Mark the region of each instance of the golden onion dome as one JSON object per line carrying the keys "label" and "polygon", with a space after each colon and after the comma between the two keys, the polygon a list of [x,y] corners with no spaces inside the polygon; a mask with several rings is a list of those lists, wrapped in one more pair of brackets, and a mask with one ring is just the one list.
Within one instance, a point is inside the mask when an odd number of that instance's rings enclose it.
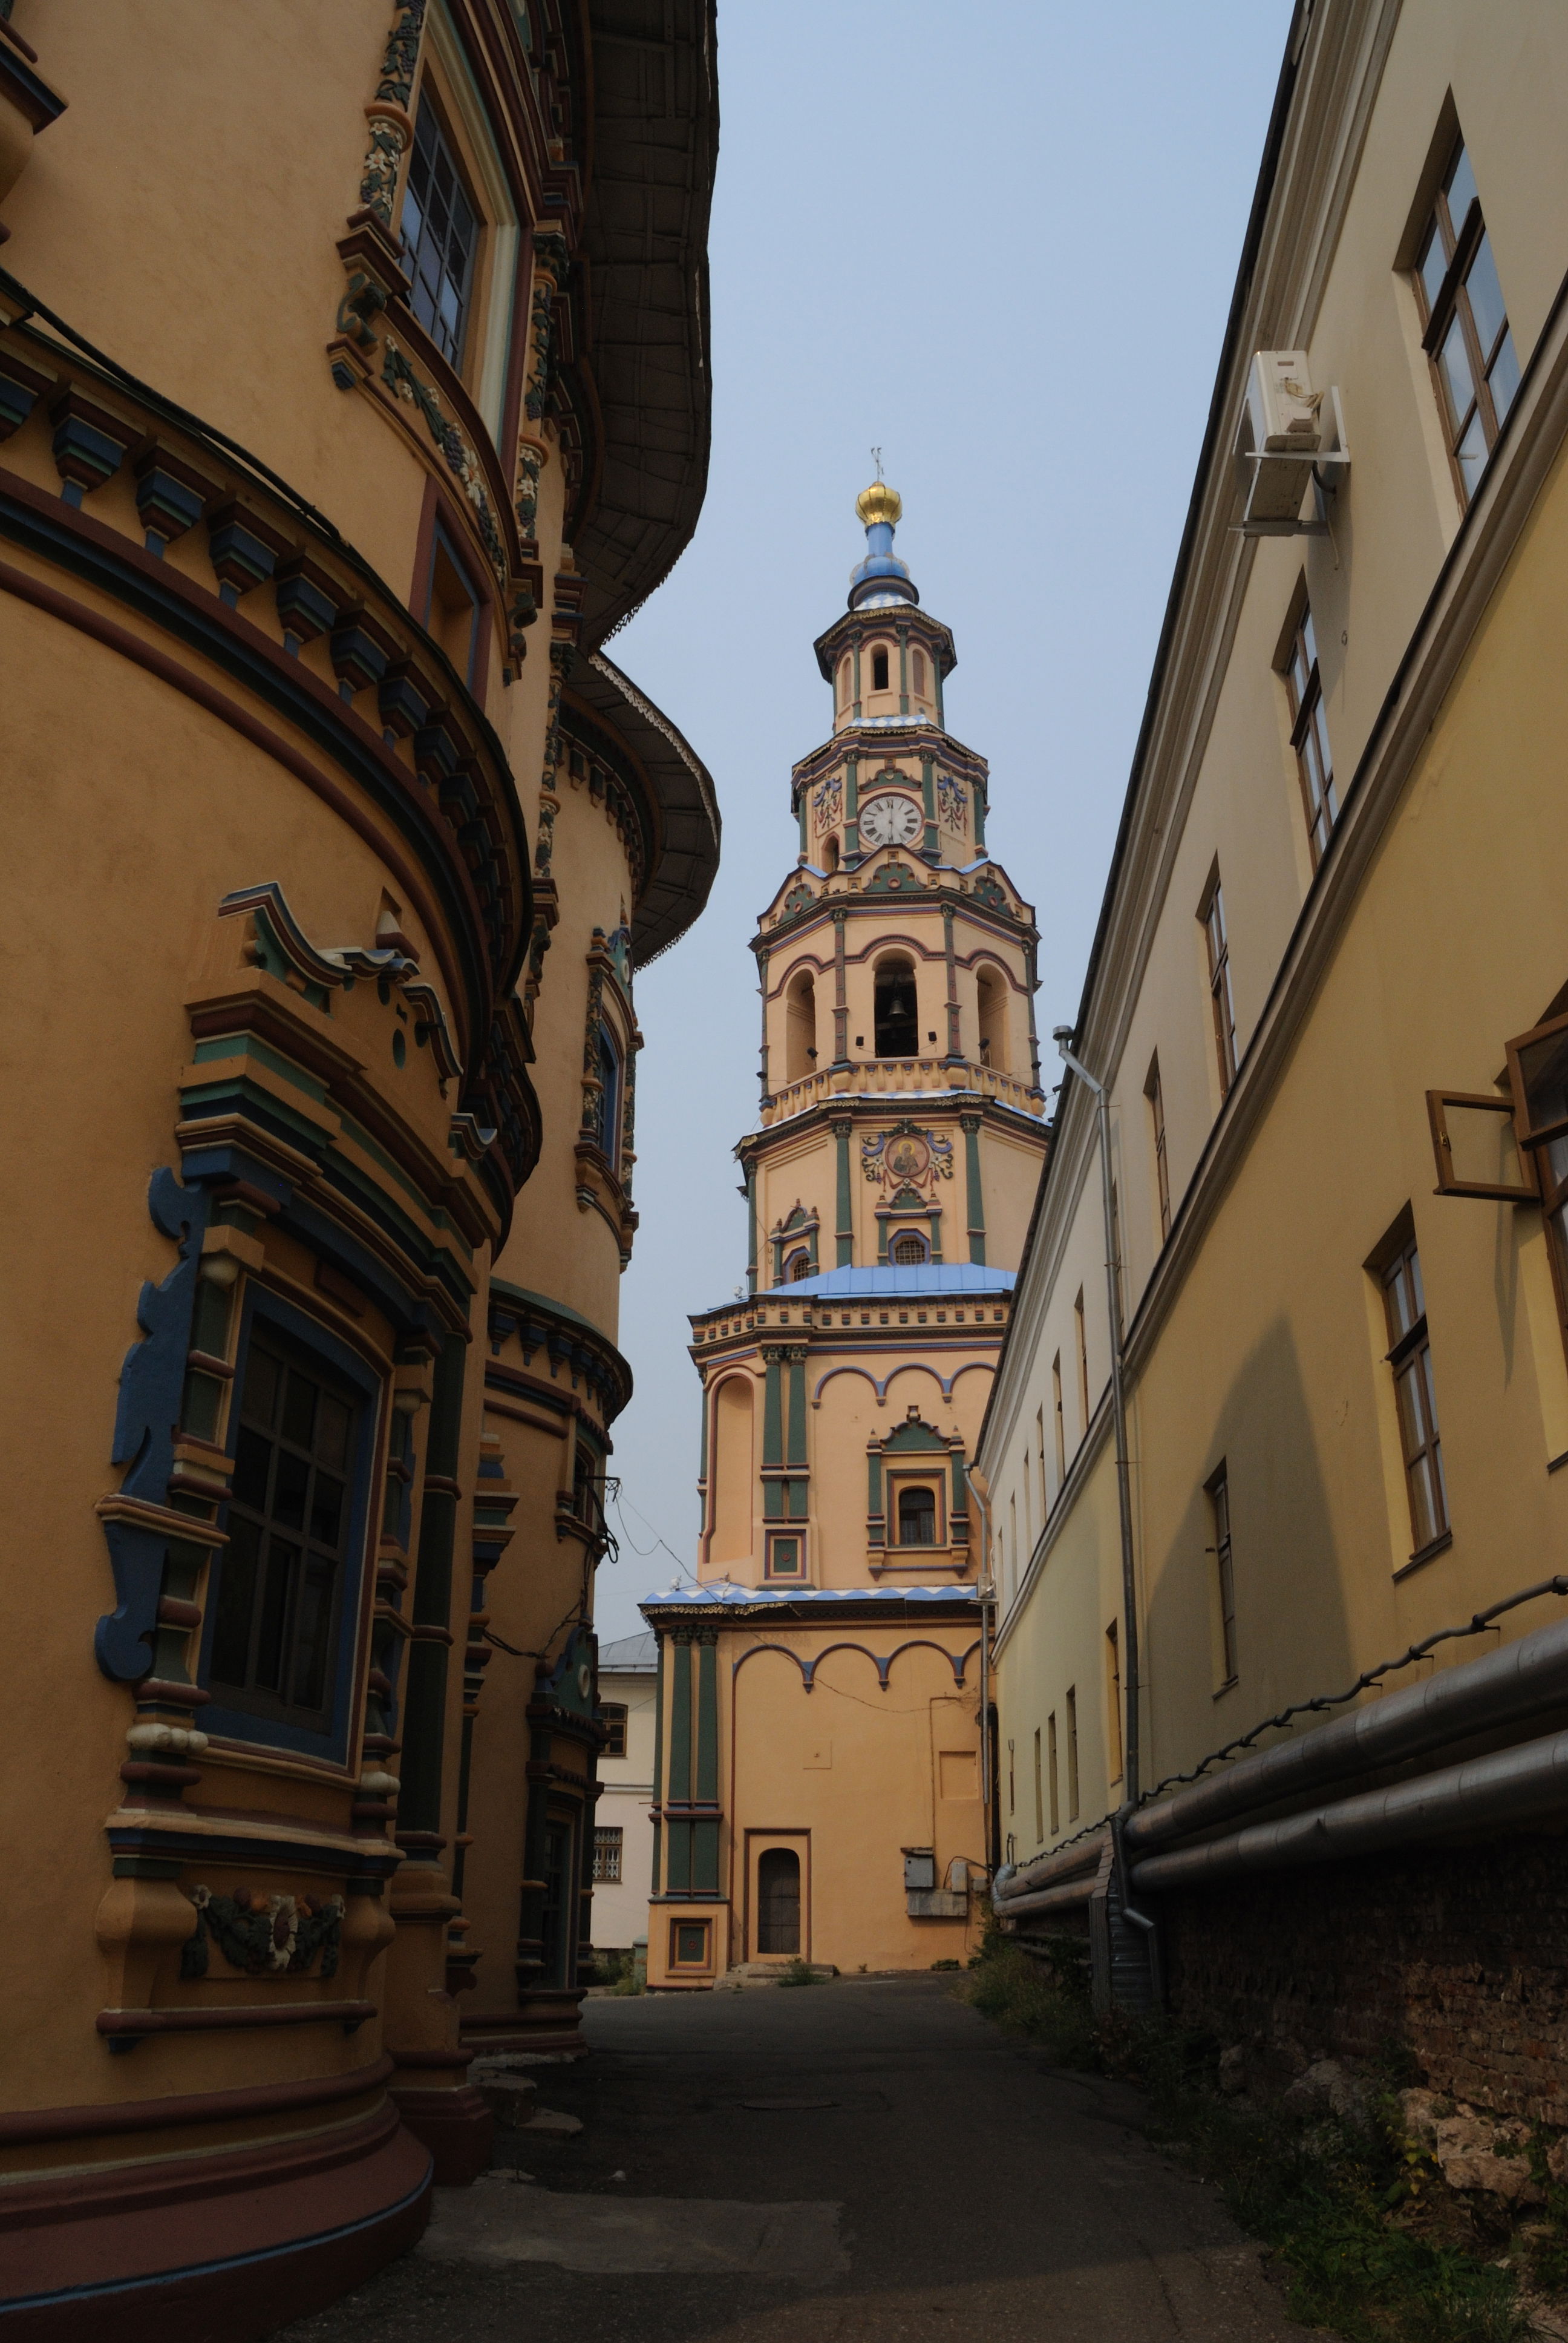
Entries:
{"label": "golden onion dome", "polygon": [[878,481],[861,492],[856,501],[856,511],[862,524],[868,527],[879,523],[896,526],[902,517],[901,498],[892,487],[885,482]]}

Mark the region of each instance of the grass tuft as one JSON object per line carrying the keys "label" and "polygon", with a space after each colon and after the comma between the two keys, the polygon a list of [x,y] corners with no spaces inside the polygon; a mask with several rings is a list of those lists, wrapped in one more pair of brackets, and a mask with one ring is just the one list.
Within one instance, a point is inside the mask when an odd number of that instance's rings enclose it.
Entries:
{"label": "grass tuft", "polygon": [[1483,2236],[1483,2217],[1452,2201],[1428,2161],[1403,2136],[1395,2090],[1410,2079],[1408,2053],[1392,2045],[1369,2095],[1366,2120],[1298,2116],[1228,2100],[1218,2091],[1217,2046],[1160,2017],[1095,2022],[1090,2005],[1085,1946],[1071,1937],[1054,1938],[1033,1956],[993,1929],[958,1992],[983,2015],[1040,2046],[1058,2066],[1104,2068],[1139,2085],[1151,2103],[1151,2137],[1216,2184],[1237,2223],[1271,2246],[1293,2318],[1353,2343],[1529,2343],[1539,2332],[1519,2298],[1517,2269],[1494,2260],[1503,2241]]}
{"label": "grass tuft", "polygon": [[799,1956],[784,1966],[776,1981],[779,1986],[786,1988],[813,1986],[821,1981],[808,1962]]}

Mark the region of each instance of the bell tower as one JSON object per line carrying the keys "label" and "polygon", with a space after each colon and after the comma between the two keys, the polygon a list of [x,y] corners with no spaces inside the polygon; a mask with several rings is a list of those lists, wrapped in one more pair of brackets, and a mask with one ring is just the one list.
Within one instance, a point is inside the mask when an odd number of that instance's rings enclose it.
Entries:
{"label": "bell tower", "polygon": [[[957,662],[950,629],[927,613],[893,538],[903,510],[897,490],[879,479],[856,502],[867,540],[842,612],[813,646],[831,701],[831,729],[790,776],[799,852],[753,937],[762,1008],[759,1121],[737,1147],[748,1205],[748,1271],[738,1297],[693,1316],[691,1353],[704,1388],[699,1579],[642,1606],[665,1651],[659,1870],[649,1929],[649,1979],[709,1984],[728,1962],[798,1952],[845,1966],[920,1966],[960,1947],[969,1902],[945,1872],[988,1860],[977,1678],[980,1539],[968,1471],[1008,1319],[1012,1286],[1048,1143],[1032,1010],[1037,937],[1031,909],[985,850],[989,768],[948,729],[944,690]],[[866,1723],[895,1680],[927,1718],[922,1754]],[[772,1845],[771,1822],[811,1811],[806,1845]],[[900,1865],[911,1846],[932,1878],[911,1886]],[[793,1877],[804,1900],[789,1923],[779,1882]],[[918,1619],[918,1641],[890,1631]]]}

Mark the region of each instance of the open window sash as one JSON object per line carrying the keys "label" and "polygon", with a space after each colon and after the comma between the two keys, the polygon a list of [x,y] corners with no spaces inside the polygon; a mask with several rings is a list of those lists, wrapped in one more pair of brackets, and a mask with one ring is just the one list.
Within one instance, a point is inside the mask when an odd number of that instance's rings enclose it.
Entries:
{"label": "open window sash", "polygon": [[1433,1089],[1426,1094],[1438,1182],[1435,1193],[1517,1202],[1539,1202],[1540,1189],[1533,1151],[1521,1141],[1515,1098],[1497,1092],[1476,1093]]}
{"label": "open window sash", "polygon": [[1512,1092],[1515,1131],[1522,1149],[1543,1147],[1568,1135],[1568,1014],[1549,1020],[1505,1043],[1508,1078]]}

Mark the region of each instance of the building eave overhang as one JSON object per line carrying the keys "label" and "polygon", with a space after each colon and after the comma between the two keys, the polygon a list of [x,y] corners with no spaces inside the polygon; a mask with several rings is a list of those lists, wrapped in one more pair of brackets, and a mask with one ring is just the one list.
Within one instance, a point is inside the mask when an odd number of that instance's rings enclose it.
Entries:
{"label": "building eave overhang", "polygon": [[573,551],[589,583],[584,608],[583,644],[597,649],[661,583],[692,537],[706,489],[710,444],[711,389],[708,232],[719,141],[715,0],[588,0],[592,56],[591,167],[579,256],[586,265],[591,367],[602,426],[602,455],[592,504],[578,530]]}
{"label": "building eave overhang", "polygon": [[739,1586],[726,1581],[673,1588],[645,1599],[638,1608],[656,1632],[690,1624],[735,1625],[763,1622],[774,1626],[823,1626],[845,1621],[947,1617],[978,1625],[982,1604],[974,1585],[794,1589]]}
{"label": "building eave overhang", "polygon": [[646,773],[655,796],[658,830],[656,850],[632,919],[632,957],[638,970],[674,943],[693,924],[706,904],[719,865],[721,822],[712,778],[677,727],[601,651],[575,665],[570,689],[611,730],[621,735]]}

